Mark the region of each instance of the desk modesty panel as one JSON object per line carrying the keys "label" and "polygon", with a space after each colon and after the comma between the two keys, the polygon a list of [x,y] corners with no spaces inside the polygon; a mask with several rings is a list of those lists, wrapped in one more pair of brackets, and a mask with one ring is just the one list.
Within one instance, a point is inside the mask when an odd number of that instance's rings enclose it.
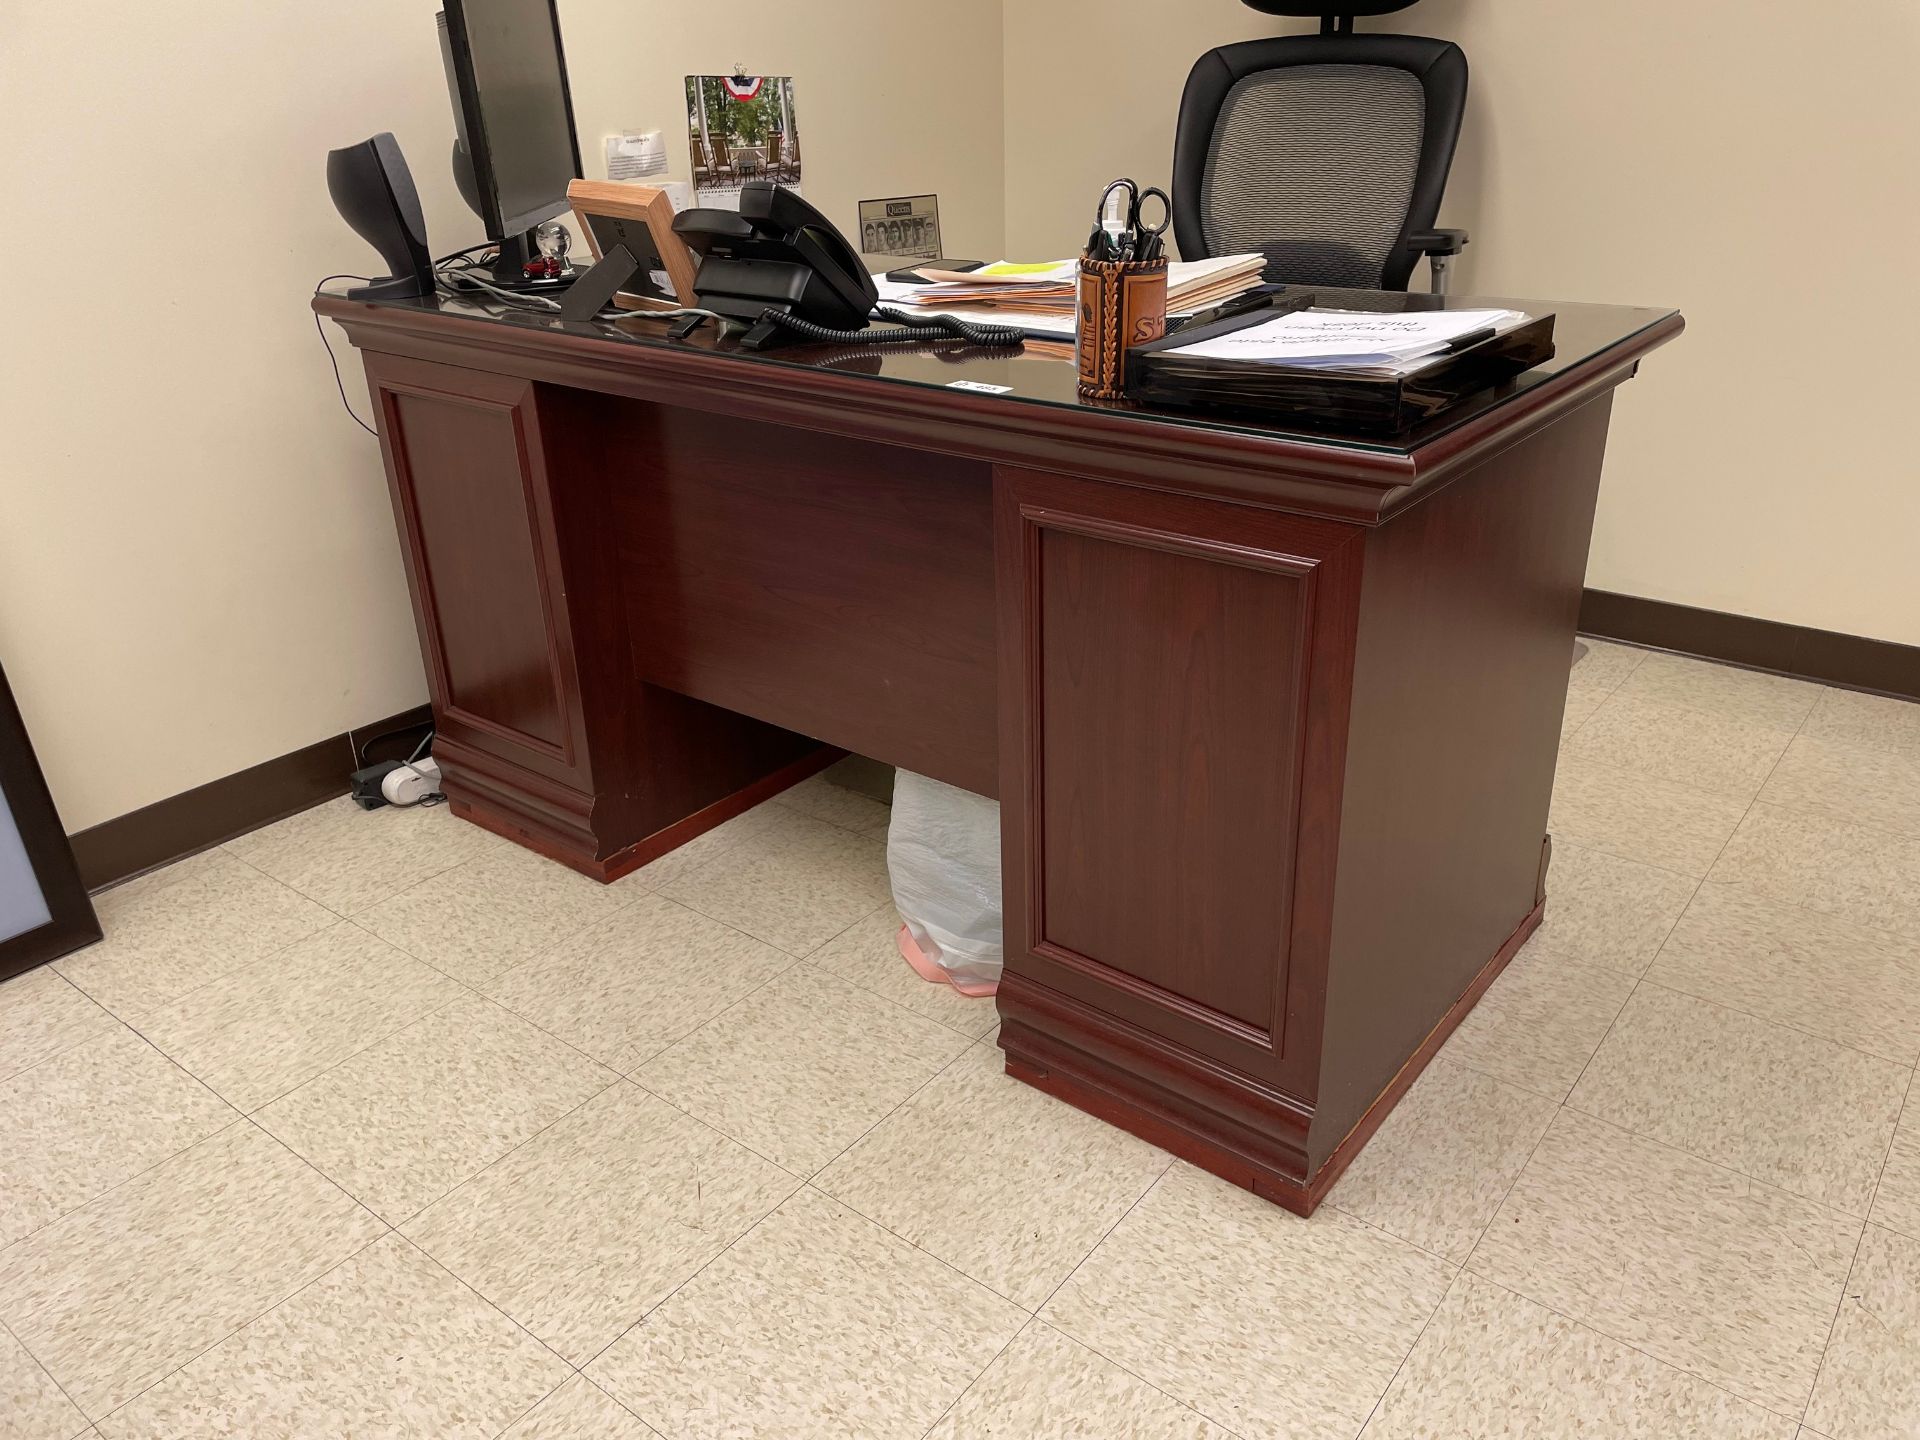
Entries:
{"label": "desk modesty panel", "polygon": [[1682,322],[1669,311],[1327,291],[1327,304],[1512,307],[1556,316],[1556,359],[1394,441],[1082,401],[1071,363],[1050,354],[832,346],[738,355],[707,332],[676,345],[645,319],[577,326],[445,299],[372,304],[317,298],[364,354],[429,677],[446,789],[457,813],[604,880],[628,873],[851,749],[1000,799],[1009,964],[998,1002],[1008,1072],[1306,1214],[1539,919],[1559,722],[1613,392]]}

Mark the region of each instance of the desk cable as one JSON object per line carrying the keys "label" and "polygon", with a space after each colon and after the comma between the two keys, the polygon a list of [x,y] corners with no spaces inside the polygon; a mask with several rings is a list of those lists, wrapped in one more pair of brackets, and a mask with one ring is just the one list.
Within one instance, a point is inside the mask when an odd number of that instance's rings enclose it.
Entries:
{"label": "desk cable", "polygon": [[[472,298],[476,290],[503,304],[548,313],[559,311],[560,303],[548,296],[520,293],[504,289],[474,273],[483,267],[483,260],[473,258],[477,253],[491,249],[495,242],[487,242],[445,255],[433,263],[436,286],[452,296]],[[378,439],[378,430],[360,417],[346,395],[338,360],[319,313],[313,314],[316,331],[327,353],[341,403],[353,422]],[[663,319],[692,317],[711,318],[725,326],[731,322],[714,312],[693,308],[657,312],[631,311],[610,307],[594,318],[605,322],[637,315]],[[312,292],[317,298],[328,284],[341,279],[370,284],[370,276],[337,273],[320,279]]]}
{"label": "desk cable", "polygon": [[[548,313],[559,312],[562,303],[550,296],[507,290],[473,273],[475,267],[451,267],[436,271],[436,277],[442,289],[457,297],[473,298],[473,292],[478,291],[504,305]],[[683,307],[670,310],[629,310],[607,305],[593,319],[600,322],[636,318],[668,320],[695,317],[714,320],[724,327],[735,323],[714,311],[693,307]]]}
{"label": "desk cable", "polygon": [[[769,306],[755,320],[816,343],[876,345],[887,344],[919,344],[942,339],[959,339],[978,346],[1001,348],[1020,346],[1025,342],[1025,332],[1010,326],[979,324],[948,315],[919,317],[889,306],[876,306],[873,315],[901,328],[886,330],[836,330]],[[551,297],[507,290],[473,273],[473,268],[448,268],[436,272],[441,286],[454,295],[479,291],[504,304],[547,312],[558,312],[562,304]],[[724,330],[744,323],[701,307],[681,307],[669,310],[627,310],[608,306],[595,319],[604,321],[635,318],[657,320],[712,319]]]}
{"label": "desk cable", "polygon": [[[917,317],[890,306],[876,306],[872,314],[899,328],[876,330],[836,330],[771,307],[762,312],[757,321],[817,343],[871,346],[932,343],[944,340],[958,340],[983,347],[1004,348],[1021,346],[1027,337],[1015,327],[974,323],[948,315]],[[488,247],[483,244],[449,254],[434,262],[436,287],[455,297],[474,298],[476,292],[502,305],[552,314],[562,309],[559,301],[549,296],[507,290],[476,273],[482,264],[467,257]],[[609,306],[593,318],[601,322],[634,319],[715,321],[723,330],[740,327],[742,322],[699,307],[681,307],[670,310],[630,310]],[[314,321],[330,360],[342,405],[360,428],[377,437],[378,431],[359,417],[346,397],[337,358],[316,311]],[[366,282],[367,276],[331,275],[318,282],[313,293],[319,295],[326,284],[343,279]]]}
{"label": "desk cable", "polygon": [[[337,358],[321,320],[320,314],[316,310],[313,314],[316,331],[327,352],[341,402],[349,415],[362,429],[378,438],[378,431],[361,418],[354,410],[345,393]],[[336,280],[352,280],[369,283],[369,277],[354,275],[331,275],[319,281],[314,288],[313,294],[317,297],[326,285]]]}
{"label": "desk cable", "polygon": [[481,292],[503,304],[520,308],[544,311],[559,311],[560,303],[549,296],[509,290],[481,277],[478,266],[436,268],[435,276],[438,288],[456,297],[472,298],[472,292]]}

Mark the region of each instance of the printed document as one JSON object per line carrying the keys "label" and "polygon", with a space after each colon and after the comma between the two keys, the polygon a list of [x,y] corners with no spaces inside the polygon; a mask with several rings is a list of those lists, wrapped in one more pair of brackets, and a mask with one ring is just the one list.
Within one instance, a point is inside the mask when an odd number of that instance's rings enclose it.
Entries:
{"label": "printed document", "polygon": [[1389,314],[1312,309],[1300,311],[1167,351],[1184,357],[1235,360],[1282,365],[1408,370],[1448,350],[1457,340],[1481,332],[1500,333],[1526,321],[1524,313],[1500,308]]}

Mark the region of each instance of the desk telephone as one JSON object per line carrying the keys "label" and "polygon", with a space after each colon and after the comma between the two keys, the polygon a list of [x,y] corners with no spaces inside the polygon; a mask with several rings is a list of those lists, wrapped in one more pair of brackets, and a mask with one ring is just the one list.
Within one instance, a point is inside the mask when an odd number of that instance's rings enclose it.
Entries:
{"label": "desk telephone", "polygon": [[697,306],[748,327],[740,345],[755,350],[795,341],[881,343],[957,338],[984,345],[1020,344],[1021,333],[1008,327],[977,325],[948,318],[917,318],[879,306],[880,316],[904,328],[865,333],[877,308],[878,293],[868,269],[850,243],[827,218],[795,192],[769,181],[754,181],[743,186],[738,212],[714,208],[691,209],[676,216],[672,229],[701,260],[694,285]]}
{"label": "desk telephone", "polygon": [[695,285],[698,305],[751,327],[742,343],[750,349],[776,342],[781,327],[765,315],[770,310],[835,331],[861,331],[879,298],[873,280],[851,246],[826,217],[792,190],[761,180],[743,186],[738,213],[716,208],[691,209],[676,216],[672,228],[701,259]]}

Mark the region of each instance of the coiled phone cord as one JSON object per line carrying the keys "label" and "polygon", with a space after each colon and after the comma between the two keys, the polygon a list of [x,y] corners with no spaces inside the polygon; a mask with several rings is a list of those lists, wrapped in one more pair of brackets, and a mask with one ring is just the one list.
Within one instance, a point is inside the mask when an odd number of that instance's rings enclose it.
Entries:
{"label": "coiled phone cord", "polygon": [[985,347],[1012,347],[1024,344],[1025,332],[1010,326],[978,324],[947,315],[916,317],[893,307],[876,306],[874,314],[904,328],[896,330],[835,330],[771,307],[761,313],[757,323],[771,325],[818,343],[859,343],[865,345],[919,343],[942,339],[959,339]]}

